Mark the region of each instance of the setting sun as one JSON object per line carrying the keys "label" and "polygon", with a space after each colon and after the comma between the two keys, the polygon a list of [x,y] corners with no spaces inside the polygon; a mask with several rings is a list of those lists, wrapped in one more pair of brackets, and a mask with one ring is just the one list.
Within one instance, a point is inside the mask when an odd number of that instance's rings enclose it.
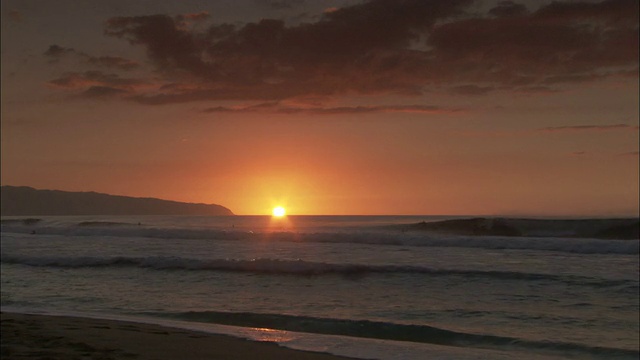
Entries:
{"label": "setting sun", "polygon": [[283,217],[286,213],[286,212],[285,208],[281,207],[282,206],[278,206],[274,208],[272,212],[273,216],[278,217]]}

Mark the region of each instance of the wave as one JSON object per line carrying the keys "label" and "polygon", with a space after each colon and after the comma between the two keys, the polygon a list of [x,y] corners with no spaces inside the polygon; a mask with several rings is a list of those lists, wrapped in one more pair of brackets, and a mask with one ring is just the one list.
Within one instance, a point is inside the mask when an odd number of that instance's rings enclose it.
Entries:
{"label": "wave", "polygon": [[23,218],[21,219],[4,219],[0,220],[0,224],[5,225],[22,225],[27,226],[34,225],[42,221],[42,219],[36,218]]}
{"label": "wave", "polygon": [[637,240],[639,238],[640,220],[631,218],[595,219],[528,219],[506,218],[468,218],[464,219],[456,219],[428,222],[424,221],[419,223],[387,226],[386,228],[404,231],[425,231],[449,233],[461,235],[521,237],[522,236],[549,237],[564,237]]}
{"label": "wave", "polygon": [[366,230],[358,230],[308,233],[291,231],[271,232],[258,232],[239,230],[233,231],[214,229],[152,227],[127,223],[92,222],[84,226],[79,226],[82,222],[73,226],[23,225],[12,223],[3,223],[1,229],[3,233],[18,233],[29,234],[98,237],[134,237],[178,240],[269,241],[333,243],[349,243],[379,245],[429,247],[449,247],[464,248],[549,251],[583,254],[607,254],[636,255],[640,253],[640,241],[624,240],[577,238],[479,236],[455,236],[417,232],[406,232],[383,230],[374,231]]}
{"label": "wave", "polygon": [[561,275],[537,273],[527,273],[511,271],[492,271],[449,269],[440,269],[420,266],[400,265],[381,265],[339,264],[298,260],[291,260],[260,258],[247,260],[239,259],[220,259],[206,260],[168,256],[136,257],[115,256],[111,257],[64,257],[42,256],[17,256],[2,254],[0,260],[6,264],[16,264],[40,267],[69,268],[130,267],[146,268],[158,270],[218,271],[229,272],[239,272],[276,275],[316,276],[337,275],[348,277],[360,277],[379,274],[398,274],[419,275],[435,277],[452,276],[469,279],[484,278],[506,281],[547,281],[609,289],[613,291],[637,291],[638,282],[631,280],[616,280],[595,278],[572,275]]}
{"label": "wave", "polygon": [[196,322],[212,323],[237,326],[275,329],[289,331],[369,338],[424,343],[441,345],[495,349],[521,349],[546,353],[570,354],[577,356],[596,356],[606,358],[626,358],[637,359],[640,354],[637,350],[604,347],[573,343],[548,341],[536,341],[512,337],[454,331],[426,325],[414,325],[362,320],[351,320],[277,314],[220,312],[216,311],[191,311],[172,313],[142,312],[137,315],[160,317]]}

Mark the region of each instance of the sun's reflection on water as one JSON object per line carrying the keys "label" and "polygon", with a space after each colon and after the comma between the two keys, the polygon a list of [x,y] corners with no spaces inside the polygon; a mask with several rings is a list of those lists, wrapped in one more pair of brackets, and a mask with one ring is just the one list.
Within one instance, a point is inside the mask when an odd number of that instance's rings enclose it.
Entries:
{"label": "sun's reflection on water", "polygon": [[251,328],[255,333],[255,340],[259,341],[263,341],[278,342],[278,343],[290,341],[294,339],[290,332],[281,330],[266,328]]}

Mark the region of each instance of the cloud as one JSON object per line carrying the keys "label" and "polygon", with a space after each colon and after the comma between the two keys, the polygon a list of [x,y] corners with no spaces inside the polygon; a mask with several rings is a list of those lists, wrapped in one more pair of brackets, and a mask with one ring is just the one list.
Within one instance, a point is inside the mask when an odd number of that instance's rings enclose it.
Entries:
{"label": "cloud", "polygon": [[82,90],[82,95],[90,97],[95,97],[105,95],[110,95],[130,93],[142,89],[150,89],[156,86],[144,80],[129,78],[123,78],[116,74],[109,73],[105,73],[98,71],[87,71],[80,73],[68,73],[56,79],[52,80],[47,83],[50,87],[71,90]]}
{"label": "cloud", "polygon": [[632,157],[636,157],[640,155],[640,152],[638,151],[630,151],[632,152],[627,152],[619,154],[619,156]]}
{"label": "cloud", "polygon": [[[143,48],[154,71],[167,86],[157,89],[131,94],[130,100],[153,105],[169,103],[208,100],[238,100],[277,101],[304,96],[331,96],[343,94],[377,95],[382,94],[418,95],[434,87],[465,95],[483,95],[495,90],[519,92],[551,92],[576,83],[595,81],[612,76],[638,76],[638,2],[634,0],[609,0],[598,2],[553,2],[533,11],[514,1],[502,1],[483,15],[467,9],[473,0],[372,0],[327,11],[314,21],[289,25],[280,20],[267,19],[242,25],[221,23],[191,26],[191,21],[210,19],[207,13],[172,16],[162,14],[112,18],[107,21],[105,35],[127,40],[131,45]],[[270,1],[277,5],[294,4],[289,1]]]}
{"label": "cloud", "polygon": [[61,58],[68,55],[75,55],[82,59],[85,63],[100,67],[117,69],[122,70],[130,70],[141,66],[138,62],[120,57],[116,56],[101,56],[99,57],[91,56],[83,52],[80,52],[72,48],[66,48],[55,44],[50,46],[50,47],[42,54],[50,59],[50,62],[56,62]]}
{"label": "cloud", "polygon": [[505,17],[525,15],[527,13],[527,9],[524,5],[516,3],[512,1],[500,1],[494,8],[490,9],[489,14],[498,17]]}
{"label": "cloud", "polygon": [[52,60],[56,60],[63,56],[76,53],[75,49],[69,48],[65,48],[55,44],[49,47],[43,54],[43,55],[52,59]]}
{"label": "cloud", "polygon": [[291,9],[298,6],[302,5],[304,2],[304,0],[253,0],[258,4],[265,6],[272,9],[277,10]]}
{"label": "cloud", "polygon": [[97,98],[110,97],[114,96],[121,95],[128,91],[118,88],[111,87],[105,86],[91,86],[81,94],[81,97],[90,98]]}
{"label": "cloud", "polygon": [[151,16],[125,17],[112,18],[108,21],[105,33],[108,35],[126,39],[132,44],[145,46],[149,57],[156,64],[159,69],[169,73],[176,71],[186,71],[194,75],[215,74],[215,66],[207,67],[206,62],[202,57],[203,48],[204,44],[198,42],[197,36],[189,31],[180,17],[175,18],[164,15],[153,15]]}
{"label": "cloud", "polygon": [[139,67],[140,65],[138,62],[120,57],[114,56],[102,56],[100,57],[88,57],[86,61],[90,64],[108,68],[113,68],[123,70],[130,70]]}
{"label": "cloud", "polygon": [[521,84],[567,83],[616,75],[621,69],[638,68],[638,54],[636,50],[638,42],[638,2],[634,0],[609,0],[598,3],[577,2],[569,3],[554,2],[531,14],[494,18],[472,18],[445,23],[435,28],[429,37],[429,41],[444,67],[443,74],[451,75],[458,68],[459,78],[498,83],[507,86]]}
{"label": "cloud", "polygon": [[251,113],[255,112],[281,114],[298,114],[321,115],[354,114],[389,113],[406,113],[429,114],[447,114],[459,112],[463,110],[443,108],[436,106],[413,105],[373,106],[352,106],[334,107],[312,106],[298,106],[284,105],[278,102],[268,102],[249,106],[229,107],[220,106],[204,109],[203,112],[214,113]]}
{"label": "cloud", "polygon": [[[611,125],[581,125],[561,126],[547,127],[535,129],[530,129],[511,131],[468,131],[464,133],[467,136],[509,137],[536,136],[541,136],[547,134],[560,134],[583,133],[593,133],[615,131],[631,131],[636,132],[639,130],[639,126],[624,124],[613,124]],[[577,153],[571,153],[574,155],[581,155]]]}
{"label": "cloud", "polygon": [[451,88],[451,92],[458,94],[467,95],[484,95],[497,89],[491,86],[484,86],[474,85],[470,85],[464,85],[456,86]]}
{"label": "cloud", "polygon": [[201,11],[203,12],[185,14],[179,15],[177,17],[178,21],[202,21],[207,19],[210,18],[210,14],[206,11]]}
{"label": "cloud", "polygon": [[595,132],[618,130],[628,130],[637,131],[639,126],[634,126],[626,124],[614,124],[612,125],[584,125],[568,126],[548,127],[536,129],[537,132],[569,132],[588,131]]}
{"label": "cloud", "polygon": [[189,93],[167,93],[137,100],[156,103],[229,98],[264,100],[282,99],[302,95],[336,94],[351,91],[368,94],[380,92],[419,93],[422,84],[416,83],[412,72],[424,65],[418,60],[426,55],[407,47],[439,19],[459,13],[461,4],[470,2],[457,0],[445,2],[415,0],[402,2],[377,0],[371,2],[343,8],[326,14],[317,22],[288,26],[282,21],[268,19],[238,27],[230,24],[213,25],[204,32],[185,29],[177,18],[164,15],[113,18],[108,21],[106,34],[128,40],[132,45],[143,46],[158,71],[173,79],[179,75],[182,81],[199,81],[199,88]]}
{"label": "cloud", "polygon": [[567,18],[578,19],[596,19],[608,24],[613,24],[622,22],[637,25],[638,21],[637,11],[640,9],[640,5],[637,0],[606,0],[598,2],[579,2],[555,1],[537,11],[536,16],[545,19],[562,21]]}

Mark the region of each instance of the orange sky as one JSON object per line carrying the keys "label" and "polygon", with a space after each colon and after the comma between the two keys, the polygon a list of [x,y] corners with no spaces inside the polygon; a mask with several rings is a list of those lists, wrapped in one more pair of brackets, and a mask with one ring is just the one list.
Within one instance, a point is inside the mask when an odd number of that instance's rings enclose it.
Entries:
{"label": "orange sky", "polygon": [[72,191],[95,191],[113,194],[221,204],[237,214],[270,214],[274,205],[286,206],[288,214],[481,214],[563,216],[633,216],[638,214],[638,2],[616,1],[573,3],[472,1],[249,1],[204,3],[199,1],[134,3],[123,1],[96,2],[9,0],[2,3],[2,184]]}

